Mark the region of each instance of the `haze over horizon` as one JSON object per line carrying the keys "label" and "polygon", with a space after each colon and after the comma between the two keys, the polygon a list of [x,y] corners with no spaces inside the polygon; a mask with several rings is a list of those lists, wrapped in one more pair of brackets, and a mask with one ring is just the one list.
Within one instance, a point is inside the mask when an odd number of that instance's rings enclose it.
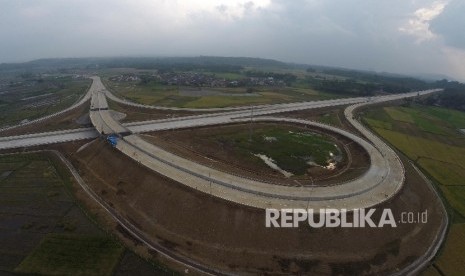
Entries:
{"label": "haze over horizon", "polygon": [[458,0],[382,0],[378,1],[360,0],[345,1],[301,0],[288,1],[280,0],[216,0],[192,1],[141,0],[137,1],[113,0],[96,1],[84,0],[55,1],[51,0],[19,1],[0,0],[0,34],[2,38],[0,49],[0,62],[21,62],[42,58],[103,56],[244,56],[276,59],[280,61],[341,67],[416,75],[423,74],[447,75],[465,81],[465,22],[462,18],[465,13],[465,2]]}

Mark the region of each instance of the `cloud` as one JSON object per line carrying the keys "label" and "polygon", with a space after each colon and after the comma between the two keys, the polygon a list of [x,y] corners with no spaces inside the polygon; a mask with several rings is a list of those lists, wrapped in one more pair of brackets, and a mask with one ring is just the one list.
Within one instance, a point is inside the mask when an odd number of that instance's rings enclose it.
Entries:
{"label": "cloud", "polygon": [[455,71],[456,77],[456,78],[460,80],[465,81],[465,51],[450,47],[447,47],[443,50],[446,56],[449,66],[454,73]]}
{"label": "cloud", "polygon": [[21,61],[45,57],[66,57],[134,55],[139,56],[196,55],[252,56],[278,59],[286,61],[405,73],[439,73],[459,75],[463,73],[461,69],[451,63],[452,57],[461,58],[460,51],[448,51],[447,46],[460,47],[464,45],[462,29],[453,26],[463,26],[460,12],[454,12],[453,8],[464,11],[460,0],[452,0],[447,6],[445,1],[424,0],[420,1],[410,0],[353,0],[349,1],[329,0],[211,0],[198,1],[180,0],[140,0],[136,2],[127,0],[76,0],[58,1],[54,0],[16,1],[0,0],[0,36],[2,40],[0,47],[0,62]]}
{"label": "cloud", "polygon": [[407,24],[399,28],[399,30],[413,36],[417,38],[417,42],[420,43],[424,41],[429,40],[436,38],[436,34],[430,30],[430,22],[441,14],[446,6],[448,1],[436,1],[431,5],[418,9],[413,13],[412,18],[408,20]]}
{"label": "cloud", "polygon": [[465,22],[464,18],[465,12],[465,2],[461,0],[450,1],[450,4],[446,6],[443,13],[442,13],[433,20],[430,27],[431,31],[437,34],[443,38],[448,45],[456,48],[465,49]]}

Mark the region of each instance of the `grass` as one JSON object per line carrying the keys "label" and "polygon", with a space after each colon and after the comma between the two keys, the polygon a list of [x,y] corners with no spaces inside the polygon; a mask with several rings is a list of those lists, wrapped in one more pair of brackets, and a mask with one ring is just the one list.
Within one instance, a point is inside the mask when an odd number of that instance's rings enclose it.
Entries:
{"label": "grass", "polygon": [[[410,107],[386,107],[381,110],[374,111],[369,112],[367,119],[375,120],[392,125],[396,125],[395,130],[403,131],[402,126],[408,126],[409,129],[418,133],[422,136],[422,132],[426,132],[434,135],[453,136],[457,134],[457,129],[461,128],[465,128],[465,116],[460,111],[450,110],[438,107],[416,106],[415,105]],[[392,127],[378,126],[379,127],[387,129],[393,129]],[[416,134],[411,132],[408,134]]]}
{"label": "grass", "polygon": [[[90,84],[90,80],[73,80],[70,78],[54,78],[50,80],[45,80],[43,84],[38,84],[34,86],[30,86],[26,83],[16,92],[2,95],[3,99],[0,105],[0,126],[13,125],[18,123],[26,119],[31,120],[57,112],[70,106],[80,98],[86,91]],[[44,97],[28,100],[22,100],[28,97],[44,95]],[[51,101],[41,106],[35,106],[33,105],[43,101]]]}
{"label": "grass", "polygon": [[418,164],[421,169],[429,176],[438,187],[450,208],[449,212],[452,217],[452,225],[443,251],[439,256],[434,265],[424,272],[424,275],[465,275],[465,225],[463,221],[465,214],[465,136],[456,130],[465,127],[465,113],[438,107],[422,106],[415,105],[410,107],[391,107],[380,109],[374,109],[367,111],[362,120],[377,133]]}
{"label": "grass", "polygon": [[430,175],[440,183],[446,186],[465,186],[465,172],[464,168],[456,164],[452,163],[445,162],[437,160],[425,158],[420,158],[418,161],[421,167],[428,171]]}
{"label": "grass", "polygon": [[393,120],[405,122],[409,123],[413,123],[415,122],[411,115],[410,116],[409,112],[405,112],[403,109],[399,108],[385,107],[384,109],[389,115]]}
{"label": "grass", "polygon": [[319,134],[310,132],[291,132],[285,129],[276,127],[269,127],[254,130],[250,140],[250,134],[246,132],[231,134],[227,136],[223,135],[215,138],[222,143],[232,144],[244,155],[250,158],[254,158],[261,162],[260,158],[253,156],[256,154],[263,154],[273,159],[280,168],[296,175],[304,175],[309,166],[307,162],[312,161],[321,166],[328,166],[328,160],[332,159],[331,153],[338,155],[340,151],[333,141]]}
{"label": "grass", "polygon": [[454,163],[460,165],[465,163],[465,148],[463,147],[447,145],[447,144],[429,139],[411,135],[402,133],[401,132],[379,128],[372,126],[373,129],[380,135],[386,139],[413,160],[423,157],[441,161],[448,163]]}
{"label": "grass", "polygon": [[435,117],[447,122],[456,128],[465,128],[465,113],[463,112],[448,109],[439,107],[430,107],[425,109],[425,111]]}
{"label": "grass", "polygon": [[465,254],[462,253],[465,252],[465,224],[456,224],[451,226],[451,228],[441,255],[434,264],[442,273],[442,275],[465,275]]}
{"label": "grass", "polygon": [[371,126],[378,129],[392,130],[392,124],[391,122],[387,122],[385,121],[368,118],[364,118],[365,122],[366,122]]}
{"label": "grass", "polygon": [[465,186],[440,186],[440,188],[446,198],[448,202],[455,210],[458,213],[463,217],[465,217]]}
{"label": "grass", "polygon": [[331,112],[333,113],[327,113],[321,116],[318,121],[323,123],[335,126],[340,126],[341,124],[340,118],[338,117],[338,113],[337,113]]}
{"label": "grass", "polygon": [[93,236],[66,234],[48,234],[34,251],[25,258],[15,270],[15,272],[24,273],[50,275],[111,275],[123,252],[124,248],[109,238],[102,236]]}
{"label": "grass", "polygon": [[[195,96],[181,95],[179,91],[182,87],[173,86],[158,84],[153,82],[143,85],[135,82],[131,83],[123,83],[113,82],[107,79],[103,79],[105,85],[112,91],[119,96],[141,104],[191,108],[216,108],[237,106],[269,104],[304,101],[308,101],[332,99],[342,96],[326,93],[303,87],[269,87],[257,87],[254,92],[259,96],[245,96],[215,95]],[[243,87],[239,88],[207,88],[213,90],[219,93],[238,94],[246,93],[246,88]],[[235,78],[237,74],[225,74],[224,78]]]}
{"label": "grass", "polygon": [[265,97],[246,97],[216,96],[204,96],[188,102],[181,106],[183,107],[190,108],[199,108],[222,107],[228,107],[237,106],[252,105],[267,104],[285,102],[287,101],[287,97],[285,95],[273,94],[269,93],[267,94],[261,94]]}
{"label": "grass", "polygon": [[464,185],[463,179],[465,168],[465,147],[452,146],[444,143],[395,131],[383,129],[372,126],[373,130],[396,147],[411,159],[417,162],[419,166],[427,172],[427,174],[434,178],[436,182],[440,184],[442,190],[445,196],[453,208],[465,218],[465,186],[457,188],[448,186]]}

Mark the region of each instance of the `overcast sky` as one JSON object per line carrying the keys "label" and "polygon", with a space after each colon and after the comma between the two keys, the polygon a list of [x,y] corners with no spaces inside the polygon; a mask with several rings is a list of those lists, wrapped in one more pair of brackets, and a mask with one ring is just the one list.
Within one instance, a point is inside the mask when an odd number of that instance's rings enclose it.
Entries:
{"label": "overcast sky", "polygon": [[431,73],[444,74],[465,81],[465,0],[459,0],[198,0],[0,0],[0,62],[16,62],[49,57],[140,56],[194,56],[203,55],[260,57],[277,59],[282,61],[414,74]]}

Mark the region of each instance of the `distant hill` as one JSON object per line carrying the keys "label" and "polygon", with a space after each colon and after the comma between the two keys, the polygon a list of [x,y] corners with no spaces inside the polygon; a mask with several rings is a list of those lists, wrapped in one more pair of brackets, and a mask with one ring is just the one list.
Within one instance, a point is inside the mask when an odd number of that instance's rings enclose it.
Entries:
{"label": "distant hill", "polygon": [[[238,72],[248,67],[254,67],[254,71],[264,67],[266,70],[279,69],[298,69],[344,77],[356,80],[373,83],[384,83],[384,89],[391,86],[397,90],[399,85],[419,89],[425,86],[425,81],[431,83],[439,78],[432,76],[426,77],[410,76],[381,72],[368,71],[306,64],[287,63],[271,59],[242,57],[196,56],[198,57],[111,57],[101,58],[97,57],[81,58],[56,58],[40,59],[22,63],[6,63],[0,64],[0,72],[26,73],[45,72],[70,69],[93,69],[116,68],[125,68],[169,70],[183,71],[200,70],[211,72]],[[331,84],[334,89],[339,88]]]}
{"label": "distant hill", "polygon": [[223,57],[199,56],[197,57],[125,57],[103,58],[64,58],[42,59],[35,60],[23,63],[6,63],[0,64],[0,70],[40,70],[82,68],[80,69],[93,68],[121,68],[154,69],[182,69],[186,70],[193,69],[211,68],[215,69],[238,70],[245,66],[278,67],[288,67],[286,63],[270,59],[243,57]]}

